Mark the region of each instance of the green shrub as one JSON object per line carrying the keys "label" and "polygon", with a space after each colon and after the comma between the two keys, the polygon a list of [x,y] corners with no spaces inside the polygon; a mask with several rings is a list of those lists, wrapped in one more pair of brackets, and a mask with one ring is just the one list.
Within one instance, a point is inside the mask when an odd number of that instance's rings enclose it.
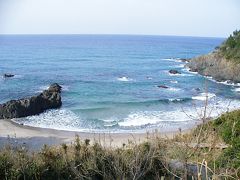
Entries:
{"label": "green shrub", "polygon": [[94,143],[91,147],[90,140],[80,141],[79,137],[76,137],[75,144],[71,145],[62,144],[62,147],[52,147],[44,146],[40,152],[36,153],[31,153],[20,148],[16,149],[10,148],[6,150],[0,150],[0,179],[28,179],[45,179],[43,180],[62,179],[120,179],[155,179],[155,177],[168,175],[163,165],[163,156],[164,148],[156,142],[152,143],[148,142],[139,145],[135,144],[129,144],[119,148],[108,148],[104,147],[98,143]]}
{"label": "green shrub", "polygon": [[235,30],[232,35],[229,36],[225,42],[221,45],[219,49],[221,54],[227,59],[231,60],[237,63],[240,63],[240,30]]}
{"label": "green shrub", "polygon": [[235,145],[237,139],[240,140],[240,110],[235,110],[237,111],[229,112],[227,113],[222,115],[222,116],[218,118],[214,121],[214,125],[225,142],[232,145]]}
{"label": "green shrub", "polygon": [[215,120],[213,124],[216,129],[225,142],[230,145],[227,149],[225,149],[222,155],[219,159],[219,165],[226,166],[224,167],[236,168],[240,167],[240,110],[235,110],[237,111],[230,112],[223,115],[216,120]]}
{"label": "green shrub", "polygon": [[10,178],[12,175],[13,162],[10,157],[9,154],[9,153],[3,151],[3,152],[0,153],[0,177],[4,178],[5,179],[10,179]]}

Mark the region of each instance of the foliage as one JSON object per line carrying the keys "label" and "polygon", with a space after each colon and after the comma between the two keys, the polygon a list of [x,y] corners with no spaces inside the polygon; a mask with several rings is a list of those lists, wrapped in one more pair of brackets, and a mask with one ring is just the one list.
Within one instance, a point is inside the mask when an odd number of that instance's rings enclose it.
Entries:
{"label": "foliage", "polygon": [[233,60],[235,62],[240,63],[240,30],[237,30],[233,32],[233,34],[229,36],[225,42],[221,45],[219,49],[220,49],[221,54],[223,54],[223,55],[226,59]]}
{"label": "foliage", "polygon": [[[151,138],[148,138],[145,142],[138,144],[131,140],[127,144],[123,144],[122,147],[109,147],[103,146],[98,142],[92,142],[88,139],[81,141],[77,135],[74,144],[63,144],[57,147],[51,147],[45,146],[38,152],[30,152],[22,147],[16,148],[6,147],[0,150],[0,179],[26,179],[24,180],[41,179],[47,180],[56,179],[92,179],[96,180],[107,179],[160,179],[165,177],[166,179],[180,177],[184,179],[195,177],[189,170],[189,164],[196,164],[198,169],[197,176],[198,179],[205,178],[205,167],[211,170],[207,173],[209,178],[218,177],[239,177],[240,157],[240,110],[225,114],[213,121],[205,122],[189,133],[180,133],[171,139],[161,138],[155,135]],[[224,150],[216,147],[223,141],[230,146]],[[183,169],[174,169],[174,167],[178,167],[182,165]],[[178,162],[170,166],[172,160]]]}
{"label": "foliage", "polygon": [[219,165],[221,165],[225,167],[236,168],[240,167],[240,110],[235,111],[224,114],[215,121],[214,121],[213,125],[216,129],[225,142],[230,145],[223,153],[221,157],[219,159]]}
{"label": "foliage", "polygon": [[106,148],[95,141],[91,146],[88,139],[82,142],[78,136],[73,145],[69,145],[64,144],[60,147],[52,147],[44,146],[40,152],[36,153],[32,153],[25,150],[21,147],[14,149],[8,147],[0,151],[0,179],[45,179],[43,180],[62,179],[107,179],[159,179],[167,174],[163,164],[163,156],[164,148],[160,143],[148,143],[148,142],[138,145],[131,143],[120,148]]}

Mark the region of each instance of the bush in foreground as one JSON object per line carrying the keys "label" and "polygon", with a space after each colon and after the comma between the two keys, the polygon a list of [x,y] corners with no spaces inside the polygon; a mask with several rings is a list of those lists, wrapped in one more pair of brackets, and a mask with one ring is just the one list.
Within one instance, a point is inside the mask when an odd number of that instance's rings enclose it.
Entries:
{"label": "bush in foreground", "polygon": [[[44,146],[40,152],[30,152],[22,147],[16,148],[6,147],[0,151],[0,178],[5,180],[18,179],[30,180],[34,179],[38,180],[42,179],[46,180],[59,179],[93,179],[97,180],[105,179],[109,180],[114,179],[151,179],[189,179],[238,179],[240,175],[239,169],[240,165],[240,110],[227,113],[218,118],[214,121],[206,122],[198,127],[188,134],[179,132],[180,133],[171,139],[157,137],[157,133],[147,139],[144,143],[138,144],[131,140],[127,144],[123,144],[122,147],[109,147],[103,146],[98,142],[91,142],[87,139],[83,141],[77,136],[73,144],[63,144],[58,147],[52,147]],[[221,145],[224,141],[228,146],[223,149]]]}
{"label": "bush in foreground", "polygon": [[154,179],[157,177],[159,179],[167,174],[163,162],[163,153],[164,147],[159,143],[152,144],[147,142],[140,145],[136,145],[131,143],[120,148],[112,148],[110,147],[106,148],[95,142],[93,145],[89,145],[89,139],[82,142],[80,140],[77,136],[74,145],[69,145],[64,144],[60,147],[52,147],[44,146],[40,152],[32,153],[20,148],[14,149],[7,147],[0,152],[0,175],[1,179],[42,179],[46,180],[61,179]]}
{"label": "bush in foreground", "polygon": [[237,110],[232,112],[223,115],[214,121],[213,125],[216,129],[218,133],[226,143],[230,145],[223,153],[221,157],[219,159],[219,164],[229,168],[240,168],[240,110]]}

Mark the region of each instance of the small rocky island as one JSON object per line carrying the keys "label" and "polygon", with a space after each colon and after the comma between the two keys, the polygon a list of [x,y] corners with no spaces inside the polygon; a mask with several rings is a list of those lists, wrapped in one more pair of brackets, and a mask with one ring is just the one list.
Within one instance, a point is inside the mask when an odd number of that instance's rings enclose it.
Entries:
{"label": "small rocky island", "polygon": [[229,81],[235,83],[240,83],[240,31],[234,31],[232,35],[228,38],[218,47],[216,47],[215,51],[212,52],[206,55],[204,55],[191,59],[189,63],[187,65],[190,69],[190,71],[195,72],[197,72],[202,75],[206,76],[210,76],[214,78],[215,80],[220,81]]}
{"label": "small rocky island", "polygon": [[3,77],[6,78],[10,78],[16,76],[13,74],[4,74]]}
{"label": "small rocky island", "polygon": [[18,118],[30,116],[39,114],[49,109],[53,109],[61,107],[62,103],[61,98],[61,91],[62,87],[56,83],[54,83],[46,90],[45,90],[41,93],[39,95],[21,99],[17,100],[11,100],[3,104],[0,104],[0,119],[5,119]]}
{"label": "small rocky island", "polygon": [[170,72],[168,73],[173,74],[181,74],[178,70],[172,69],[168,71]]}

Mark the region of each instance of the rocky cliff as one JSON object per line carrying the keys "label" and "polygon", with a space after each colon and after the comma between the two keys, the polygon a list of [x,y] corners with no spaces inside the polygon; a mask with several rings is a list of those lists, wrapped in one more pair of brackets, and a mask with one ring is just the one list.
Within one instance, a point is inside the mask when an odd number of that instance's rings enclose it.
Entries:
{"label": "rocky cliff", "polygon": [[214,78],[215,80],[220,81],[225,81],[227,80],[236,83],[240,83],[240,31],[234,31],[232,35],[228,38],[218,47],[217,47],[215,51],[208,54],[191,59],[189,63],[187,65],[190,69],[190,71],[197,72],[202,75],[206,76],[210,76]]}
{"label": "rocky cliff", "polygon": [[210,76],[214,78],[215,80],[220,81],[230,81],[235,83],[239,83],[240,81],[240,64],[228,60],[224,57],[218,53],[214,52],[206,55],[201,56],[191,59],[189,63],[186,66],[190,68],[190,71],[197,72],[202,75],[206,76]]}

